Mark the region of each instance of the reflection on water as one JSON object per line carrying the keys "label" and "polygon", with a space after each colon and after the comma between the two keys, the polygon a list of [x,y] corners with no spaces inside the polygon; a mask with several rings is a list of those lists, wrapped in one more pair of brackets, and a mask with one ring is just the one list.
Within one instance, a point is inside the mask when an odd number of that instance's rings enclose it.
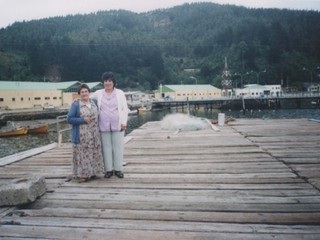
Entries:
{"label": "reflection on water", "polygon": [[[56,125],[51,125],[48,134],[41,134],[27,135],[15,137],[0,138],[0,158],[5,156],[10,155],[33,148],[43,146],[57,141]],[[226,115],[235,118],[249,118],[272,119],[291,119],[293,118],[320,119],[320,108],[316,109],[291,109],[269,110],[249,110],[244,112],[242,111],[223,111]],[[128,134],[145,123],[151,121],[160,121],[168,114],[178,112],[182,112],[173,108],[171,111],[167,110],[150,112],[145,112],[135,116],[130,116],[128,122],[128,127],[125,134]],[[218,115],[221,111],[215,109],[213,110],[206,110],[201,108],[198,110],[191,110],[190,114],[197,117],[212,119],[218,119]],[[69,141],[70,132],[63,133],[63,142]],[[60,128],[66,128],[70,127],[67,123],[63,123]]]}

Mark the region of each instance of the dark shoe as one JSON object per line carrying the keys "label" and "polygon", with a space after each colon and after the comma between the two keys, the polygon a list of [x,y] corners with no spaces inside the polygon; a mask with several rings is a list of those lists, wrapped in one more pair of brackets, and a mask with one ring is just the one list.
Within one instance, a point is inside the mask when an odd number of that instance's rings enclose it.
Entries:
{"label": "dark shoe", "polygon": [[115,175],[119,178],[124,178],[124,174],[120,171],[115,171]]}
{"label": "dark shoe", "polygon": [[111,171],[109,171],[105,173],[104,178],[110,178],[113,174],[113,172]]}

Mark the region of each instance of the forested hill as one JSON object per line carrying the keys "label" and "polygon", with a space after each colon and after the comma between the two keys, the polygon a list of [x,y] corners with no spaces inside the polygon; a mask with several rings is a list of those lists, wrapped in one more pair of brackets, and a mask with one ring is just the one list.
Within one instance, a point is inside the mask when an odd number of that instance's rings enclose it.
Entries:
{"label": "forested hill", "polygon": [[[279,84],[282,80],[291,86],[301,86],[302,82],[313,80],[320,81],[316,67],[320,65],[320,13],[315,11],[301,11],[270,9],[251,9],[229,5],[221,5],[210,3],[194,3],[139,14],[123,10],[115,11],[102,11],[90,14],[59,17],[16,23],[0,30],[0,80],[17,81],[81,81],[88,82],[99,81],[103,71],[111,71],[116,72],[119,86],[125,89],[156,89],[160,82],[167,84],[194,83],[194,78],[200,83],[213,84],[219,88],[225,57],[227,57],[228,65],[235,81],[241,74],[246,84],[260,79],[260,83]],[[185,71],[185,69],[200,69],[195,72]],[[304,66],[307,70],[303,71]]]}

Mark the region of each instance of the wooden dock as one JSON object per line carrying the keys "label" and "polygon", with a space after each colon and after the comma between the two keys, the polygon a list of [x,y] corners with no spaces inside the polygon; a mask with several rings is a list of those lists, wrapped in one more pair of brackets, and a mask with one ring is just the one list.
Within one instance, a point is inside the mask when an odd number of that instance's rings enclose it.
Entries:
{"label": "wooden dock", "polygon": [[320,239],[320,123],[304,119],[286,120],[237,120],[222,127],[217,132],[213,129],[187,132],[176,132],[161,130],[159,122],[150,122],[129,134],[125,149],[125,178],[100,179],[81,184],[67,179],[71,172],[71,144],[65,144],[60,148],[55,148],[24,160],[0,167],[0,183],[32,174],[45,176],[48,187],[47,193],[34,203],[26,206],[0,208],[0,239],[133,239],[160,239],[220,239],[224,240],[237,239],[245,240],[256,239],[260,240],[269,239]]}

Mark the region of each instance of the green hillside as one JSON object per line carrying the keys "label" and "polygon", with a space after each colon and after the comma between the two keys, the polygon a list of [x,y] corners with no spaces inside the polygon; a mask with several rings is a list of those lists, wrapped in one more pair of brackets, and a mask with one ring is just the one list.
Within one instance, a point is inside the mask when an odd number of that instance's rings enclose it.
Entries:
{"label": "green hillside", "polygon": [[[103,71],[115,71],[120,88],[148,90],[156,89],[159,83],[167,84],[194,83],[194,77],[198,83],[211,84],[220,87],[221,78],[225,56],[228,60],[228,64],[234,79],[239,84],[240,74],[246,83],[255,83],[258,77],[262,84],[278,84],[282,82],[286,85],[300,87],[302,83],[311,80],[319,82],[320,69],[316,69],[320,64],[320,13],[315,11],[301,11],[270,9],[250,9],[242,7],[209,3],[197,3],[178,6],[173,8],[137,14],[129,11],[105,11],[84,15],[77,15],[16,23],[6,28],[0,29],[0,80],[16,81],[79,81],[90,82],[99,81]],[[195,69],[196,71],[185,71],[185,69]]]}

